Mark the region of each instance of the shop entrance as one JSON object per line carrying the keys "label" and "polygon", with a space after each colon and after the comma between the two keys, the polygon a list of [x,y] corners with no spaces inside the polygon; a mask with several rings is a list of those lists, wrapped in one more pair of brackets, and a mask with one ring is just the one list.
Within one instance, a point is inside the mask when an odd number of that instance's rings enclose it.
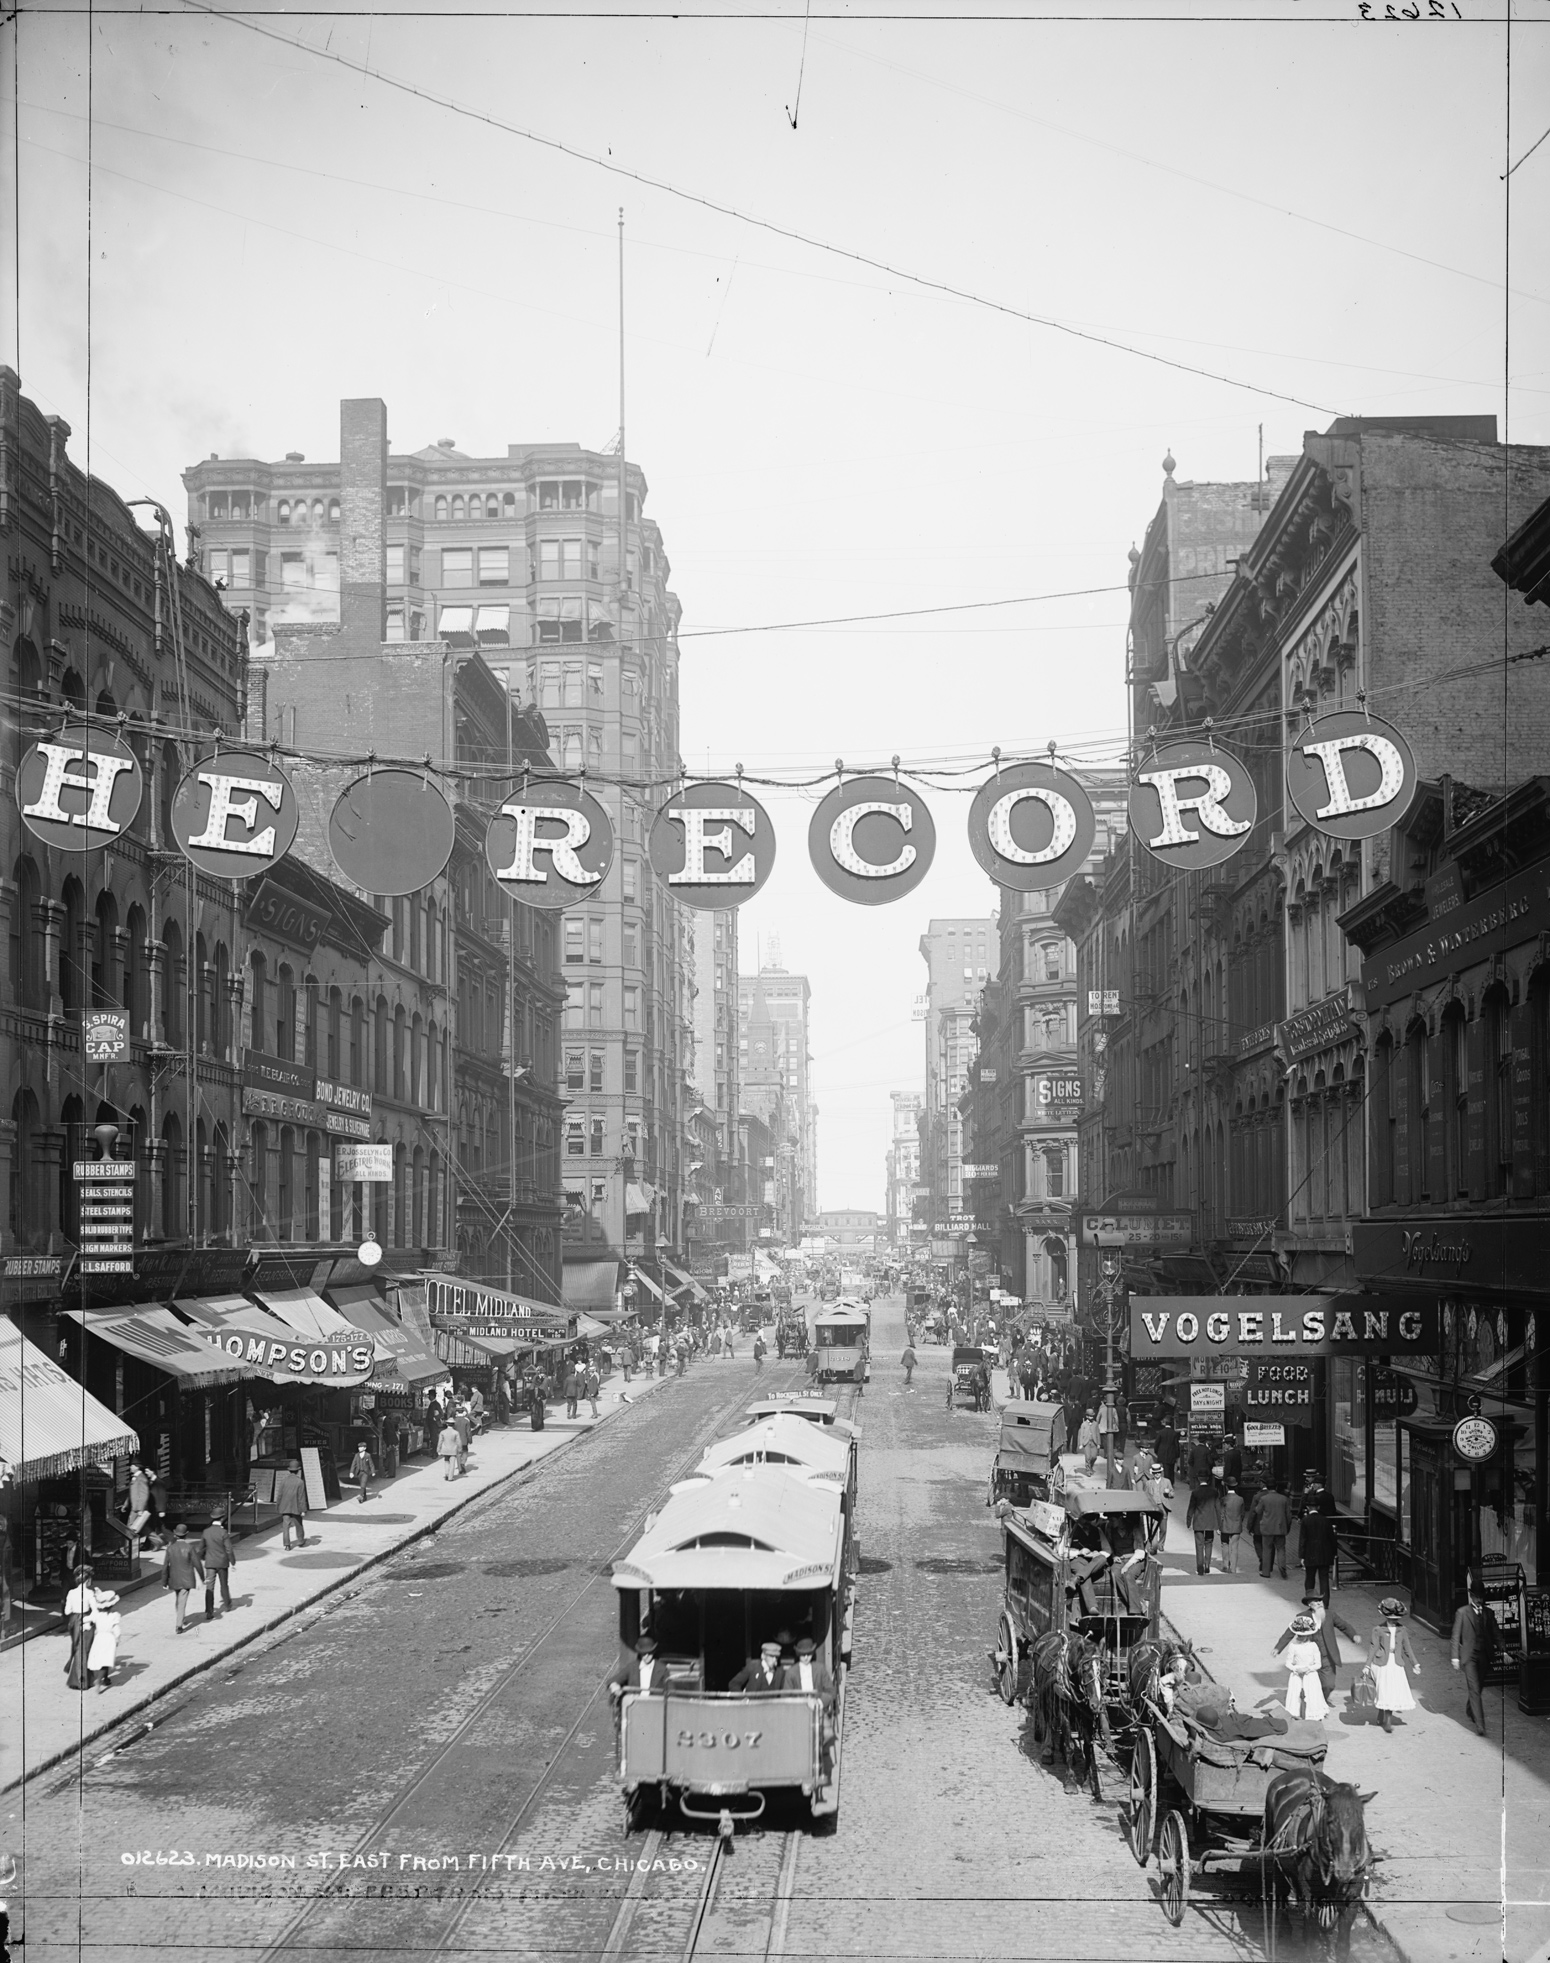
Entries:
{"label": "shop entrance", "polygon": [[1449,1628],[1456,1607],[1464,1597],[1474,1542],[1472,1500],[1469,1470],[1458,1463],[1452,1451],[1450,1435],[1405,1426],[1410,1433],[1412,1594],[1415,1613],[1436,1628]]}

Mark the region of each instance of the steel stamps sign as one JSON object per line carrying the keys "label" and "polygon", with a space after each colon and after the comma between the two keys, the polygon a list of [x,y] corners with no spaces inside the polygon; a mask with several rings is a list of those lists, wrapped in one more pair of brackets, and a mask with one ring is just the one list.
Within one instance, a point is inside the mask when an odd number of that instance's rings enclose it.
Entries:
{"label": "steel stamps sign", "polygon": [[840,897],[864,905],[884,904],[906,896],[922,882],[930,868],[935,852],[935,826],[924,800],[914,790],[893,779],[864,775],[838,786],[821,800],[809,824],[809,851],[812,864],[822,882]]}
{"label": "steel stamps sign", "polygon": [[1091,852],[1096,830],[1095,816],[1087,792],[1075,777],[1047,763],[1031,762],[1005,767],[978,789],[968,819],[969,842],[977,863],[999,885],[1023,892],[1060,885],[1079,869]]}
{"label": "steel stamps sign", "polygon": [[439,787],[420,772],[399,768],[377,768],[354,780],[339,794],[328,821],[328,841],[335,863],[346,879],[364,893],[379,897],[400,897],[420,891],[444,872],[453,851],[455,828],[451,807]]}
{"label": "steel stamps sign", "polygon": [[673,897],[695,909],[714,910],[736,906],[754,897],[771,875],[776,857],[775,830],[764,808],[737,785],[721,782],[703,782],[685,786],[658,811],[649,835],[648,854],[653,867],[665,881]]}
{"label": "steel stamps sign", "polygon": [[94,1010],[85,1012],[83,1019],[83,1052],[86,1060],[92,1062],[112,1062],[126,1059],[130,1053],[127,1010]]}
{"label": "steel stamps sign", "polygon": [[72,1172],[78,1188],[78,1223],[79,1272],[83,1275],[133,1274],[135,1169],[133,1161],[107,1158],[72,1162]]}
{"label": "steel stamps sign", "polygon": [[1171,744],[1149,756],[1138,769],[1127,798],[1132,834],[1158,861],[1183,872],[1209,869],[1230,859],[1247,839],[1257,816],[1257,794],[1252,776],[1244,761],[1213,743],[1188,741]]}
{"label": "steel stamps sign", "polygon": [[1419,782],[1413,752],[1395,727],[1364,712],[1347,710],[1321,716],[1293,740],[1286,759],[1287,794],[1306,823],[1331,836],[1352,842],[1379,835],[1401,821],[1413,800]]}
{"label": "steel stamps sign", "polygon": [[200,871],[222,878],[238,879],[267,872],[288,854],[299,827],[299,804],[288,777],[270,759],[249,750],[218,753],[195,764],[180,780],[170,806],[171,829],[179,847]]}
{"label": "steel stamps sign", "polygon": [[542,910],[559,911],[593,896],[613,863],[614,840],[612,823],[603,805],[582,787],[558,780],[546,780],[505,801],[491,820],[486,835],[485,853],[489,870],[507,896]]}
{"label": "steel stamps sign", "polygon": [[72,852],[112,845],[129,828],[139,810],[144,790],[144,775],[136,755],[118,735],[80,723],[67,723],[55,737],[38,741],[27,750],[16,769],[16,796],[21,818],[31,832],[45,844]]}
{"label": "steel stamps sign", "polygon": [[1256,1297],[1130,1296],[1130,1351],[1134,1358],[1189,1358],[1227,1355],[1296,1357],[1342,1355],[1356,1356],[1437,1352],[1441,1316],[1437,1303],[1393,1305],[1382,1296],[1344,1293],[1319,1296],[1269,1294]]}

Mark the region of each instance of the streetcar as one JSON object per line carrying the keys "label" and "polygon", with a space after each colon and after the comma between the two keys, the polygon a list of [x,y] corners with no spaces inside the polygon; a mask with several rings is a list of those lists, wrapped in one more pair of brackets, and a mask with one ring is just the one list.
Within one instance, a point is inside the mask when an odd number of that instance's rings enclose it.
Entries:
{"label": "streetcar", "polygon": [[814,1425],[791,1413],[776,1412],[709,1446],[702,1456],[698,1471],[711,1474],[725,1467],[765,1464],[783,1464],[804,1469],[812,1479],[835,1485],[844,1493],[847,1515],[853,1514],[857,1485],[857,1452],[853,1433]]}
{"label": "streetcar", "polygon": [[820,1381],[850,1381],[859,1388],[864,1384],[869,1350],[871,1323],[870,1311],[861,1303],[842,1299],[812,1317],[813,1342],[818,1352]]}
{"label": "streetcar", "polygon": [[[753,1463],[683,1483],[652,1518],[626,1557],[613,1563],[621,1645],[629,1657],[643,1633],[657,1645],[650,1689],[623,1688],[618,1701],[618,1773],[630,1829],[655,1805],[716,1823],[724,1836],[759,1818],[775,1795],[797,1800],[822,1827],[832,1824],[838,1812],[845,1695],[853,1604],[846,1564],[848,1525],[841,1487],[809,1480],[787,1466]],[[796,1675],[796,1645],[810,1641],[813,1688],[786,1687],[770,1692],[729,1691],[731,1680],[770,1641],[793,1653],[784,1678]]]}
{"label": "streetcar", "polygon": [[779,1414],[791,1415],[812,1424],[834,1429],[852,1437],[860,1437],[859,1427],[852,1421],[840,1416],[837,1400],[820,1392],[797,1390],[758,1400],[746,1407],[746,1415],[751,1423]]}

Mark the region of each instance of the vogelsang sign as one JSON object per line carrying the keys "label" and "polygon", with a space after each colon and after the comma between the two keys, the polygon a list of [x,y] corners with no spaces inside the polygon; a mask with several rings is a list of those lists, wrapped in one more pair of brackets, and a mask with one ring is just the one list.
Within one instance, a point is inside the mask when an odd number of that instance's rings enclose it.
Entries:
{"label": "vogelsang sign", "polygon": [[1302,1295],[1130,1297],[1130,1353],[1135,1360],[1215,1355],[1360,1356],[1435,1352],[1440,1341],[1438,1303],[1416,1296],[1388,1296],[1341,1293],[1319,1296]]}

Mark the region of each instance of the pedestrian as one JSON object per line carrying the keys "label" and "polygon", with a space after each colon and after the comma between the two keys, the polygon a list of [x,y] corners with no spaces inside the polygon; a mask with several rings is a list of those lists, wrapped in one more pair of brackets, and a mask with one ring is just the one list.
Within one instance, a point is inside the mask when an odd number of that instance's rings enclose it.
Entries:
{"label": "pedestrian", "polygon": [[1191,1486],[1199,1485],[1203,1480],[1214,1478],[1216,1451],[1213,1441],[1209,1437],[1201,1436],[1191,1443],[1186,1460],[1187,1470]]}
{"label": "pedestrian", "polygon": [[426,1406],[426,1435],[438,1436],[446,1420],[443,1408],[437,1397],[433,1393]]}
{"label": "pedestrian", "polygon": [[455,1423],[448,1417],[438,1436],[436,1447],[437,1456],[442,1460],[444,1468],[444,1480],[449,1482],[460,1476],[461,1438]]}
{"label": "pedestrian", "polygon": [[620,1349],[619,1358],[622,1370],[623,1382],[627,1385],[631,1382],[634,1365],[634,1356],[630,1342],[626,1339]]}
{"label": "pedestrian", "polygon": [[1186,1516],[1186,1526],[1194,1532],[1197,1575],[1210,1575],[1213,1537],[1220,1529],[1221,1515],[1218,1492],[1214,1479],[1208,1477],[1192,1485]]}
{"label": "pedestrian", "polygon": [[236,1561],[235,1543],[225,1523],[217,1516],[203,1529],[201,1553],[205,1577],[204,1591],[206,1623],[215,1619],[214,1595],[218,1583],[222,1599],[222,1609],[229,1612],[232,1607],[230,1588],[230,1570]]}
{"label": "pedestrian", "polygon": [[1165,1407],[1162,1420],[1158,1428],[1156,1444],[1156,1454],[1166,1480],[1171,1484],[1174,1479],[1179,1453],[1179,1437],[1172,1418],[1171,1407]]}
{"label": "pedestrian", "polygon": [[[73,1585],[65,1597],[63,1608],[70,1644],[65,1670],[68,1688],[83,1692],[91,1686],[91,1667],[89,1659],[94,1639],[99,1596],[94,1583],[94,1571],[89,1564],[82,1563],[73,1570]],[[109,1607],[119,1599],[108,1591],[101,1591]]]}
{"label": "pedestrian", "polygon": [[680,1337],[675,1347],[676,1365],[676,1373],[679,1378],[684,1376],[689,1353],[689,1345],[684,1338]]}
{"label": "pedestrian", "polygon": [[713,1357],[719,1358],[722,1352],[723,1340],[721,1328],[718,1324],[713,1330],[710,1343],[710,1352]]}
{"label": "pedestrian", "polygon": [[1225,1440],[1222,1455],[1222,1474],[1224,1485],[1242,1485],[1244,1469],[1242,1450],[1235,1437],[1229,1437]]}
{"label": "pedestrian", "polygon": [[732,1324],[728,1322],[724,1328],[724,1351],[728,1360],[735,1360],[735,1332]]}
{"label": "pedestrian", "polygon": [[1335,1504],[1332,1496],[1319,1483],[1305,1499],[1301,1519],[1299,1552],[1304,1571],[1304,1593],[1318,1593],[1327,1607],[1331,1596],[1331,1574],[1337,1552],[1335,1528]]}
{"label": "pedestrian", "polygon": [[131,1466],[128,1499],[127,1529],[133,1538],[145,1537],[151,1545],[161,1546],[165,1539],[165,1523],[162,1496],[157,1490],[157,1476],[154,1469],[136,1463]]}
{"label": "pedestrian", "polygon": [[1483,1696],[1483,1674],[1491,1666],[1499,1641],[1499,1633],[1493,1612],[1486,1603],[1478,1583],[1471,1581],[1468,1602],[1457,1611],[1451,1630],[1450,1653],[1452,1668],[1463,1675],[1466,1687],[1466,1711],[1471,1725],[1483,1736],[1487,1735]]}
{"label": "pedestrian", "polygon": [[1246,1503],[1235,1482],[1227,1482],[1220,1504],[1221,1517],[1222,1571],[1236,1573],[1238,1568],[1238,1553],[1246,1511]]}
{"label": "pedestrian", "polygon": [[752,1351],[757,1377],[762,1371],[762,1366],[766,1351],[766,1347],[762,1333],[755,1335]]}
{"label": "pedestrian", "polygon": [[659,1333],[656,1342],[656,1351],[657,1373],[659,1379],[665,1377],[667,1368],[668,1354],[668,1347],[664,1335]]}
{"label": "pedestrian", "polygon": [[[813,1347],[808,1352],[805,1373],[809,1383],[818,1383],[821,1372],[821,1354],[817,1347]],[[949,1400],[951,1400],[951,1380],[949,1380]]]}
{"label": "pedestrian", "polygon": [[1285,1658],[1289,1673],[1283,1708],[1294,1718],[1320,1720],[1327,1715],[1328,1707],[1320,1680],[1321,1649],[1315,1639],[1316,1629],[1315,1619],[1311,1612],[1304,1610],[1293,1617]]}
{"label": "pedestrian", "polygon": [[595,1420],[599,1415],[600,1378],[595,1367],[589,1364],[585,1372],[583,1383],[584,1392],[589,1402],[591,1415]]}
{"label": "pedestrian", "polygon": [[[1337,1635],[1342,1633],[1360,1649],[1362,1645],[1355,1629],[1336,1613],[1326,1610],[1320,1596],[1314,1594],[1303,1597],[1302,1612],[1312,1618],[1313,1631],[1312,1639],[1320,1651],[1318,1670],[1319,1682],[1326,1703],[1332,1706],[1337,1686],[1338,1673],[1343,1662]],[[1277,1640],[1276,1650],[1279,1654],[1293,1642],[1296,1633],[1297,1617]]]}
{"label": "pedestrian", "polygon": [[1370,1663],[1376,1692],[1375,1701],[1385,1732],[1391,1731],[1393,1715],[1415,1708],[1415,1701],[1405,1676],[1407,1665],[1418,1676],[1421,1669],[1403,1624],[1407,1612],[1404,1604],[1395,1597],[1385,1597],[1378,1606],[1383,1620],[1372,1630]]}
{"label": "pedestrian", "polygon": [[163,1589],[175,1595],[175,1634],[182,1634],[186,1625],[186,1611],[189,1594],[204,1580],[202,1544],[190,1540],[186,1524],[180,1522],[173,1528],[173,1536],[165,1557],[163,1571]]}
{"label": "pedestrian", "polygon": [[292,1458],[286,1471],[277,1475],[274,1483],[273,1502],[280,1516],[284,1551],[290,1551],[292,1530],[296,1535],[297,1547],[305,1547],[304,1516],[307,1510],[307,1494],[300,1461]]}
{"label": "pedestrian", "polygon": [[1286,1539],[1290,1525],[1289,1503],[1283,1489],[1284,1482],[1273,1474],[1251,1504],[1248,1522],[1249,1530],[1258,1536],[1260,1552],[1260,1575],[1268,1579],[1274,1566],[1282,1579],[1287,1578],[1286,1557]]}
{"label": "pedestrian", "polygon": [[1087,1470],[1092,1472],[1101,1448],[1101,1441],[1095,1408],[1089,1404],[1086,1409],[1077,1434],[1077,1448],[1082,1453]]}
{"label": "pedestrian", "polygon": [[466,1473],[472,1437],[472,1423],[468,1413],[467,1406],[460,1401],[453,1415],[452,1422],[460,1440],[460,1448],[458,1458],[458,1470],[460,1476]]}
{"label": "pedestrian", "polygon": [[359,1502],[364,1504],[368,1497],[370,1479],[375,1476],[376,1469],[365,1440],[361,1439],[357,1444],[356,1451],[348,1470],[348,1480],[358,1486]]}
{"label": "pedestrian", "polygon": [[525,1388],[531,1430],[536,1432],[544,1430],[546,1415],[545,1384],[536,1369],[528,1375]]}
{"label": "pedestrian", "polygon": [[907,1344],[901,1358],[901,1363],[906,1375],[906,1388],[911,1387],[913,1371],[916,1366],[917,1360],[916,1353],[912,1345]]}
{"label": "pedestrian", "polygon": [[496,1387],[496,1407],[497,1423],[503,1428],[508,1428],[512,1411],[512,1404],[509,1384],[504,1374],[498,1377]]}

